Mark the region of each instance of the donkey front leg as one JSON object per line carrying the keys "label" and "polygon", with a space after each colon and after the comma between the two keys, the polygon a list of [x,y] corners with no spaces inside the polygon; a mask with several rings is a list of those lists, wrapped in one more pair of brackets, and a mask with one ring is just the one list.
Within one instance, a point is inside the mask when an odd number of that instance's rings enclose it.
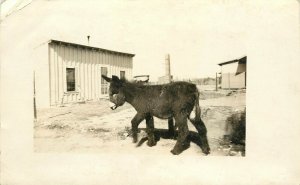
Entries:
{"label": "donkey front leg", "polygon": [[154,123],[153,116],[149,115],[147,115],[146,120],[146,128],[147,126],[146,131],[148,136],[148,140],[147,145],[151,147],[156,145],[156,143],[154,133]]}
{"label": "donkey front leg", "polygon": [[175,121],[177,126],[178,126],[178,134],[177,141],[174,147],[171,151],[174,155],[178,155],[179,154],[184,150],[189,147],[189,145],[187,141],[187,137],[189,133],[187,122],[187,117],[182,115],[180,116],[175,117]]}
{"label": "donkey front leg", "polygon": [[138,126],[145,118],[146,117],[142,114],[137,113],[131,121],[132,127],[133,143],[136,143],[138,139],[137,136],[138,130]]}

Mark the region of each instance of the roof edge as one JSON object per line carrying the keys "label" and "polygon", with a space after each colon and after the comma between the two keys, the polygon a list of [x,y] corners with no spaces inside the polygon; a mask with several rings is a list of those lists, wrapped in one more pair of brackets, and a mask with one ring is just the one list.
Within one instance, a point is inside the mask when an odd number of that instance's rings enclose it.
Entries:
{"label": "roof edge", "polygon": [[243,57],[229,61],[220,63],[218,65],[220,66],[228,64],[242,61],[245,62],[247,61],[247,57],[245,54]]}
{"label": "roof edge", "polygon": [[111,50],[95,47],[81,44],[80,44],[69,42],[63,41],[52,39],[51,38],[48,42],[48,44],[54,43],[59,44],[63,44],[73,46],[86,48],[94,50],[97,50],[105,52],[113,53],[122,55],[126,55],[132,57],[133,57],[136,55],[134,54],[122,52]]}

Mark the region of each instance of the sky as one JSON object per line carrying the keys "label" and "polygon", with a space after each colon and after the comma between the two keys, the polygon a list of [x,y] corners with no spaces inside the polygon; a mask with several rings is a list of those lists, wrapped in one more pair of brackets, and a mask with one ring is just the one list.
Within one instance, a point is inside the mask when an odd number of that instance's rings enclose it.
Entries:
{"label": "sky", "polygon": [[164,76],[164,60],[166,54],[170,54],[171,62],[171,74],[176,78],[185,78],[214,77],[216,72],[220,72],[220,67],[216,64],[241,57],[247,54],[246,47],[246,35],[247,19],[245,1],[218,0],[204,1],[183,1],[179,0],[151,1],[139,1],[135,0],[119,1],[92,1],[76,0],[72,1],[54,0],[47,1],[35,0],[21,10],[13,13],[4,19],[3,23],[9,33],[13,32],[15,43],[34,46],[51,39],[55,39],[82,44],[87,44],[86,36],[90,34],[90,45],[97,47],[136,54],[133,60],[133,75],[149,74],[151,81],[156,81],[159,76]]}

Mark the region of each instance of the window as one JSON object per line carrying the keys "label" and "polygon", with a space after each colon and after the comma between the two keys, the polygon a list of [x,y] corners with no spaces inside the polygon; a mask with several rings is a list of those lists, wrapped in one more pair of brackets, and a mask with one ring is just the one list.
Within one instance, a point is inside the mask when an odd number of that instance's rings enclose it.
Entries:
{"label": "window", "polygon": [[125,71],[120,71],[120,79],[125,79]]}
{"label": "window", "polygon": [[66,75],[67,85],[67,89],[68,93],[70,91],[75,91],[75,68],[66,68]]}
{"label": "window", "polygon": [[[107,94],[108,92],[108,82],[106,82],[101,76],[101,94]],[[106,76],[108,75],[108,71],[107,67],[101,67],[101,75],[105,75]]]}

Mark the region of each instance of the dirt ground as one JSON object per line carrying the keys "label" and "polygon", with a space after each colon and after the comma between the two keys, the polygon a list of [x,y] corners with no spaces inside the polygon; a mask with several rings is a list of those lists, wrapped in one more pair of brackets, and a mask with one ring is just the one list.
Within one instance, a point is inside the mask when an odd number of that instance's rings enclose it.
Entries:
{"label": "dirt ground", "polygon": [[[55,107],[38,110],[38,120],[35,122],[34,135],[35,152],[67,153],[71,152],[82,153],[105,153],[110,152],[114,153],[159,154],[172,155],[170,151],[176,143],[175,139],[161,136],[158,141],[156,146],[148,147],[145,141],[145,121],[140,124],[139,141],[139,147],[133,143],[130,130],[131,124],[130,122],[136,112],[129,104],[126,104],[116,110],[111,110],[108,105],[108,100],[102,100],[95,102],[88,102],[79,104],[67,105],[63,107]],[[242,145],[235,145],[223,138],[227,133],[226,119],[234,113],[244,111],[246,104],[245,92],[238,92],[236,93],[231,93],[227,96],[214,96],[218,98],[201,99],[200,102],[202,118],[208,130],[208,139],[211,150],[211,155],[216,156],[245,156],[245,147]],[[201,149],[196,142],[191,142],[190,147],[184,151],[181,155],[204,155]],[[161,134],[167,131],[167,120],[162,120],[154,118],[156,131]],[[189,128],[191,132],[195,133],[195,129],[189,122]]]}

